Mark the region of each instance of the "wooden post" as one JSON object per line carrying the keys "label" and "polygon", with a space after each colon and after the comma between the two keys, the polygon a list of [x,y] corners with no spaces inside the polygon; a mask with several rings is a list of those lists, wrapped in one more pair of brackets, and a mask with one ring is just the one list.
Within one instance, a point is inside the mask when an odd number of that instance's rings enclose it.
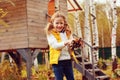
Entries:
{"label": "wooden post", "polygon": [[1,64],[4,60],[4,58],[6,54],[6,52],[1,52]]}
{"label": "wooden post", "polygon": [[9,56],[9,61],[12,66],[13,59],[12,61],[12,57],[8,54],[6,53],[8,52],[1,52],[1,64],[4,60],[6,54],[7,55]]}
{"label": "wooden post", "polygon": [[45,52],[45,58],[46,68],[47,70],[50,69],[49,60],[48,56],[49,58],[48,52]]}
{"label": "wooden post", "polygon": [[27,80],[31,80],[31,76],[32,74],[31,70],[32,64],[32,60],[31,49],[17,49],[17,52],[24,58],[26,62],[27,72]]}
{"label": "wooden post", "polygon": [[32,62],[34,65],[35,71],[38,72],[38,61],[37,57],[40,51],[40,49],[35,49],[33,53],[32,60],[34,62]]}

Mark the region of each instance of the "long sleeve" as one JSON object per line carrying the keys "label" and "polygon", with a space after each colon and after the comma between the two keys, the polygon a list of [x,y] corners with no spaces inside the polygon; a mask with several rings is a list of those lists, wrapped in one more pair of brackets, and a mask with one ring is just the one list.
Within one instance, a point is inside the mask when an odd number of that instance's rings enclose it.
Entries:
{"label": "long sleeve", "polygon": [[60,56],[59,55],[59,60],[67,60],[71,59],[68,49],[68,46],[65,46],[64,44],[67,40],[68,42],[68,39],[66,33],[64,32],[65,33],[60,33],[59,38],[60,36],[61,40],[59,43],[58,41],[54,35],[52,34],[51,34],[47,36],[48,42],[48,43],[52,48],[57,49],[61,49]]}
{"label": "long sleeve", "polygon": [[60,49],[64,47],[64,41],[58,42],[57,41],[55,37],[51,34],[47,36],[48,42],[48,43],[51,47],[56,49]]}

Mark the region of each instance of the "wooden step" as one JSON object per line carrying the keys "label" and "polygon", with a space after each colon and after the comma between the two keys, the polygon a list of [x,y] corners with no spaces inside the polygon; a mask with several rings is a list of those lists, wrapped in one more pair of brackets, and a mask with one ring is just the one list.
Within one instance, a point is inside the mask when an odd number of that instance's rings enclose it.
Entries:
{"label": "wooden step", "polygon": [[[98,67],[97,69],[94,69],[95,73],[96,72],[101,71]],[[89,72],[92,72],[93,70],[93,69],[88,69]]]}
{"label": "wooden step", "polygon": [[[91,62],[84,62],[85,69],[92,69],[93,67],[93,66]],[[80,64],[82,65],[84,63],[81,62]],[[96,68],[96,66],[94,66],[95,70]]]}
{"label": "wooden step", "polygon": [[106,75],[102,75],[104,76],[97,76],[96,79],[99,80],[110,80],[110,78]]}
{"label": "wooden step", "polygon": [[91,62],[84,62],[84,66],[85,65],[93,64]]}
{"label": "wooden step", "polygon": [[[82,55],[75,55],[78,61],[81,62],[82,62]],[[84,62],[88,62],[88,60],[86,59],[84,59]]]}
{"label": "wooden step", "polygon": [[[84,62],[85,67],[87,65],[91,65],[91,62]],[[80,66],[81,65],[84,63],[80,62]]]}
{"label": "wooden step", "polygon": [[[110,80],[109,77],[108,78],[105,78],[106,74],[103,73],[101,70],[98,68],[97,67],[94,67],[95,68],[94,71],[95,71],[95,75],[96,77],[93,77],[93,72],[92,71],[93,69],[92,68],[91,69],[87,69],[85,68],[85,77],[89,77],[90,80]],[[77,70],[83,74],[83,68],[82,65],[80,65],[81,63],[80,64],[74,63],[75,65],[74,66]],[[85,64],[90,64],[91,65],[90,62],[86,62]],[[101,77],[100,76],[101,76]],[[95,78],[95,79],[94,78]],[[102,79],[103,78],[103,79]],[[105,79],[104,78],[105,78]]]}
{"label": "wooden step", "polygon": [[96,76],[103,76],[107,74],[104,73],[100,70],[101,71],[95,71]]}

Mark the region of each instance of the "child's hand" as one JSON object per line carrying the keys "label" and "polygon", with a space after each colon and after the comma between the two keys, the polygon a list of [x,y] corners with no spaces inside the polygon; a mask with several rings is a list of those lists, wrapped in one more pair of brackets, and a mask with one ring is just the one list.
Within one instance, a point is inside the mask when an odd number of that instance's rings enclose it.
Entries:
{"label": "child's hand", "polygon": [[65,47],[67,44],[68,46],[72,44],[70,43],[72,43],[74,39],[69,39],[71,40],[67,40],[66,42],[64,42]]}
{"label": "child's hand", "polygon": [[75,38],[72,42],[70,46],[71,48],[72,49],[77,48],[83,45],[83,41],[81,39]]}

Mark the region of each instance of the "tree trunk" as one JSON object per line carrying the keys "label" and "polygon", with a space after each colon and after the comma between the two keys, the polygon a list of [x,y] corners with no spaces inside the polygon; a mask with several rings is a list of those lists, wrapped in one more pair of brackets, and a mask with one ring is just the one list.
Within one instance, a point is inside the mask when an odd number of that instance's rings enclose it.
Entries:
{"label": "tree trunk", "polygon": [[[89,19],[89,1],[87,0],[85,0],[85,18],[84,31],[84,41],[91,45],[91,33]],[[90,56],[91,56],[91,51],[90,46],[89,48],[86,44],[84,47],[85,54],[84,52],[86,58],[90,58],[90,60],[91,62],[92,60]]]}
{"label": "tree trunk", "polygon": [[79,17],[79,12],[77,10],[75,13],[74,11],[75,18],[75,22],[74,20],[75,24],[74,23],[75,30],[74,31],[77,36],[81,38],[82,38],[82,34],[80,24],[79,20],[80,22]]}
{"label": "tree trunk", "polygon": [[113,24],[112,31],[111,40],[112,38],[111,42],[111,46],[112,50],[111,48],[112,52],[111,50],[112,54],[112,59],[113,59],[117,56],[116,53],[116,36],[117,22],[117,18],[116,5],[116,0],[113,0],[113,8],[112,6],[113,14]]}
{"label": "tree trunk", "polygon": [[[96,16],[95,3],[95,1],[94,0],[90,0],[90,12],[92,25],[92,33],[93,41],[93,45],[94,47],[98,47],[99,45],[98,33],[98,29],[97,25]],[[94,60],[97,61],[99,60],[99,55],[98,52],[99,54],[98,50],[94,50]]]}

